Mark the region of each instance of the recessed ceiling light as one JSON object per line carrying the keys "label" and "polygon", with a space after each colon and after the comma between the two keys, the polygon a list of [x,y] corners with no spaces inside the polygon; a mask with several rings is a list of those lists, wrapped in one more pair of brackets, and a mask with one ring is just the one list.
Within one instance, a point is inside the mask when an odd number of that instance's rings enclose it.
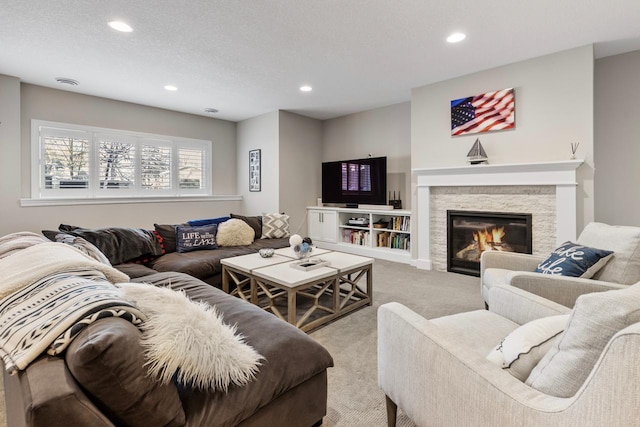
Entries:
{"label": "recessed ceiling light", "polygon": [[179,89],[175,86],[171,85],[165,85],[164,88],[165,89],[168,91],[176,91]]}
{"label": "recessed ceiling light", "polygon": [[125,32],[132,32],[133,30],[134,29],[124,22],[120,21],[112,21],[107,24],[116,31]]}
{"label": "recessed ceiling light", "polygon": [[76,86],[80,84],[79,83],[78,81],[73,79],[60,77],[56,77],[55,79],[58,83],[72,85],[72,86]]}
{"label": "recessed ceiling light", "polygon": [[312,87],[308,85],[304,85],[300,87],[299,90],[304,92],[308,92],[312,91]]}
{"label": "recessed ceiling light", "polygon": [[204,112],[211,114],[214,114],[219,112],[219,110],[214,108],[206,108],[205,107]]}
{"label": "recessed ceiling light", "polygon": [[454,33],[447,37],[447,42],[452,43],[456,43],[461,41],[465,39],[466,37],[466,35],[462,33]]}

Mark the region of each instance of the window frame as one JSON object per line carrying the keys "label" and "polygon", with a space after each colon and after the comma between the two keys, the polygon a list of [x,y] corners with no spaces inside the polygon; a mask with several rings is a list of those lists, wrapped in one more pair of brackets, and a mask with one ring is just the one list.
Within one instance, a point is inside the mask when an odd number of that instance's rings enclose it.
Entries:
{"label": "window frame", "polygon": [[[72,199],[89,200],[120,200],[124,201],[142,198],[159,198],[210,197],[213,191],[212,172],[212,141],[123,130],[31,119],[31,200],[68,200]],[[88,173],[89,183],[86,189],[46,189],[45,184],[45,148],[43,137],[48,129],[58,130],[57,133],[47,132],[58,135],[88,136],[89,146]],[[134,145],[134,185],[128,189],[100,188],[100,140],[106,136],[113,137]],[[171,189],[150,189],[142,187],[142,160],[140,155],[143,145],[171,147]],[[179,153],[181,149],[194,149],[202,152],[203,188],[180,188]]]}

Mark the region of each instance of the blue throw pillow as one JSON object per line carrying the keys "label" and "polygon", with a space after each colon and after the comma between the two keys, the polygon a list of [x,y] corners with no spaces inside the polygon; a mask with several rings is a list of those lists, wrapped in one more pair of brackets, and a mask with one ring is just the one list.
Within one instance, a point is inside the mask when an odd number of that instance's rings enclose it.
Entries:
{"label": "blue throw pillow", "polygon": [[228,216],[222,216],[224,217],[220,217],[208,219],[188,220],[188,224],[192,226],[201,226],[215,224],[217,225],[230,219],[230,217]]}
{"label": "blue throw pillow", "polygon": [[590,278],[600,270],[613,255],[612,251],[588,247],[570,242],[565,242],[550,255],[546,260],[539,264],[534,271],[540,273],[575,277]]}
{"label": "blue throw pillow", "polygon": [[180,225],[176,227],[176,249],[178,253],[182,253],[199,250],[215,249],[219,248],[216,241],[217,225],[212,223],[211,225],[199,226],[200,227],[184,226]]}

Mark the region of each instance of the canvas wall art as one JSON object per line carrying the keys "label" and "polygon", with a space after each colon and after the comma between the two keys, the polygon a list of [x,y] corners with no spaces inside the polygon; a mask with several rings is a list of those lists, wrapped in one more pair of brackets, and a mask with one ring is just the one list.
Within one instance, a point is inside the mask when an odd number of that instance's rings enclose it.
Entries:
{"label": "canvas wall art", "polygon": [[451,135],[455,136],[485,132],[511,129],[515,127],[515,100],[513,88],[503,89],[503,90],[485,93],[475,96],[457,99],[451,101]]}

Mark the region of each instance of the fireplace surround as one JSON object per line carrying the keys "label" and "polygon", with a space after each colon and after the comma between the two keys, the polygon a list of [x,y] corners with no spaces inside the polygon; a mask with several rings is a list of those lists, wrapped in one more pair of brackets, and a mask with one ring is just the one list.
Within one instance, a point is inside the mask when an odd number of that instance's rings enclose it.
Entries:
{"label": "fireplace surround", "polygon": [[[446,272],[446,215],[442,222],[433,224],[432,195],[441,189],[452,190],[464,188],[511,188],[510,193],[518,193],[520,189],[539,188],[552,188],[553,193],[549,194],[553,208],[552,217],[545,225],[552,228],[553,234],[545,248],[536,243],[536,235],[539,231],[534,217],[534,233],[533,254],[539,253],[562,242],[575,239],[577,230],[577,181],[576,172],[579,166],[583,164],[584,160],[569,160],[532,163],[440,167],[436,168],[413,168],[412,172],[416,181],[416,199],[414,203],[417,219],[411,223],[414,224],[412,240],[416,267],[423,269],[438,269]],[[478,210],[525,212],[530,210],[515,209],[508,206],[498,209],[493,208],[487,209],[481,206],[472,206]],[[434,256],[442,256],[443,264],[434,263]],[[467,209],[467,205],[454,208]],[[436,241],[434,236],[443,236]],[[443,233],[437,231],[441,225]],[[442,246],[444,253],[438,248]]]}
{"label": "fireplace surround", "polygon": [[457,210],[447,210],[447,271],[476,276],[480,276],[480,257],[483,251],[496,251],[515,252],[532,254],[532,214],[526,213],[492,212]]}

